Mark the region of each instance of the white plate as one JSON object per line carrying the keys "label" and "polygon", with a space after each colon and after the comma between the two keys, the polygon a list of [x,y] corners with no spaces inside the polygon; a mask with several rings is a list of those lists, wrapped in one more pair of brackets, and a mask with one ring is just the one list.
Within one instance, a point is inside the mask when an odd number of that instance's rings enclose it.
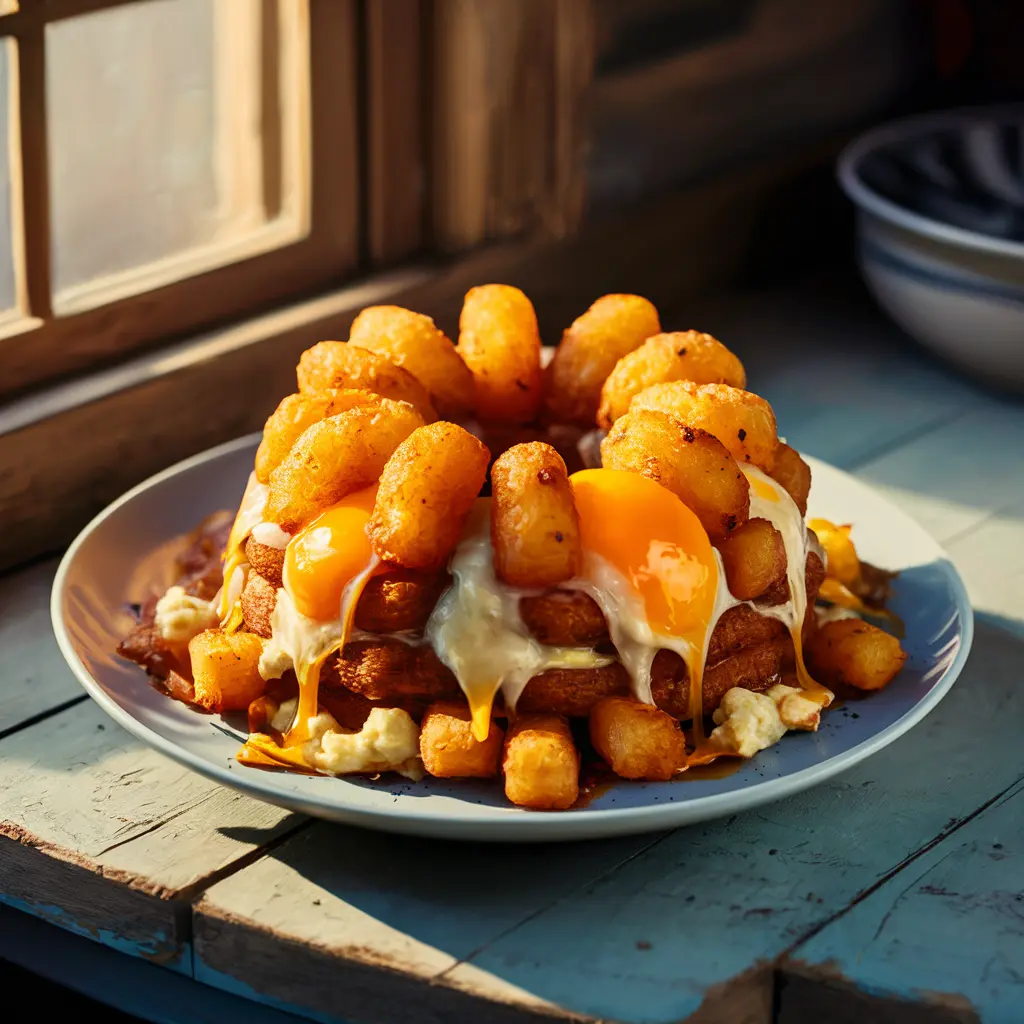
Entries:
{"label": "white plate", "polygon": [[207,513],[237,507],[259,437],[247,437],[182,462],[128,492],[89,524],[68,550],[57,572],[52,595],[52,622],[65,659],[88,692],[114,720],[152,747],[202,774],[259,799],[319,817],[390,831],[446,838],[511,841],[579,839],[658,830],[728,815],[797,793],[848,768],[893,742],[933,709],[960,673],[972,642],[973,618],[964,585],[944,552],[917,524],[851,476],[811,458],[814,481],[808,514],[855,524],[854,537],[863,558],[881,567],[900,570],[891,608],[906,621],[908,661],[900,676],[885,691],[827,713],[818,733],[793,733],[725,778],[659,783],[618,783],[580,809],[553,813],[529,812],[509,806],[497,783],[427,779],[417,784],[314,777],[244,768],[234,758],[244,736],[243,722],[200,714],[154,690],[139,667],[119,659],[113,651],[134,622],[127,603],[141,601],[153,585],[161,586],[175,539],[193,529]]}

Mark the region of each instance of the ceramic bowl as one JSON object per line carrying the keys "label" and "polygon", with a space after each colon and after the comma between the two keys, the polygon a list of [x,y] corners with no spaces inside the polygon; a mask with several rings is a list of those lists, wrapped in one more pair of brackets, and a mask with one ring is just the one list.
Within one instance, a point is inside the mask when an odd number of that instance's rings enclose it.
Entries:
{"label": "ceramic bowl", "polygon": [[872,130],[852,143],[839,158],[839,183],[857,206],[857,248],[859,265],[869,288],[886,312],[916,340],[969,373],[1005,389],[1024,391],[1024,107],[945,112],[901,121]]}

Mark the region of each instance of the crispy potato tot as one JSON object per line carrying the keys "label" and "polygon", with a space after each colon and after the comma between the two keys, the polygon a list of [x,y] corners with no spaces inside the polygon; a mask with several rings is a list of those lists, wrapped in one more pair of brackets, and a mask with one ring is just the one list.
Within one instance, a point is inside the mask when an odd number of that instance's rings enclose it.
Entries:
{"label": "crispy potato tot", "polygon": [[781,535],[768,520],[761,518],[752,518],[738,528],[719,547],[725,570],[726,579],[730,592],[739,600],[752,600],[762,595],[774,584],[785,577],[787,561],[784,543]]}
{"label": "crispy potato tot", "polygon": [[246,632],[227,633],[219,629],[209,629],[195,636],[188,644],[195,689],[195,703],[214,713],[247,709],[252,701],[263,695],[269,685],[260,676],[258,665],[262,650],[262,640],[254,634]]}
{"label": "crispy potato tot", "polygon": [[573,422],[592,427],[597,413],[603,384],[621,358],[661,330],[657,310],[648,300],[636,295],[610,294],[600,298],[565,331],[544,374],[544,407],[546,418],[553,422]]}
{"label": "crispy potato tot", "polygon": [[420,755],[427,772],[434,777],[447,778],[472,777],[489,778],[498,775],[504,740],[504,730],[492,719],[487,740],[480,742],[472,735],[472,718],[466,703],[445,702],[431,705],[423,717],[420,735]]}
{"label": "crispy potato tot", "polygon": [[271,473],[265,518],[292,533],[350,493],[376,482],[395,449],[415,430],[423,425],[422,419],[410,404],[382,399],[379,405],[353,409],[320,421],[307,429],[295,443],[288,455]]}
{"label": "crispy potato tot", "polygon": [[355,609],[354,624],[358,629],[373,633],[386,633],[402,631],[420,632],[425,626],[438,600],[451,581],[449,575],[443,572],[426,573],[402,568],[397,568],[384,574],[372,577],[366,584]]}
{"label": "crispy potato tot", "polygon": [[245,546],[245,555],[254,572],[261,576],[276,589],[282,585],[282,577],[285,554],[285,549],[272,547],[258,542],[251,535],[247,540]]}
{"label": "crispy potato tot", "polygon": [[775,454],[775,463],[771,475],[792,497],[802,516],[806,516],[807,502],[811,485],[811,471],[809,466],[796,451],[788,445],[780,443]]}
{"label": "crispy potato tot", "polygon": [[862,571],[860,560],[851,538],[852,527],[848,525],[837,525],[823,519],[812,519],[807,525],[816,535],[826,554],[826,576],[847,586],[856,585],[860,579]]}
{"label": "crispy potato tot", "polygon": [[356,318],[350,330],[349,343],[381,354],[416,377],[427,389],[439,414],[444,418],[459,419],[470,412],[474,402],[474,378],[456,350],[454,343],[427,316],[396,306],[375,306],[364,309]]}
{"label": "crispy potato tot", "polygon": [[528,298],[519,289],[504,285],[486,285],[471,289],[466,295],[461,313],[458,351],[474,378],[476,415],[482,419],[526,423],[535,419],[541,399],[540,339],[535,312]]}
{"label": "crispy potato tot", "polygon": [[685,768],[687,759],[685,739],[679,723],[676,719],[655,707],[628,698],[612,697],[601,701],[592,710],[589,717],[589,734],[595,750],[611,767],[621,778],[666,781]]}
{"label": "crispy potato tot", "polygon": [[633,472],[657,481],[675,494],[694,512],[713,541],[721,541],[747,520],[749,513],[749,483],[724,444],[704,430],[686,425],[672,415],[658,410],[642,409],[632,411],[617,421],[600,445],[604,468]]}
{"label": "crispy potato tot", "polygon": [[297,367],[297,379],[300,393],[317,393],[330,390],[358,390],[367,391],[395,401],[403,401],[413,406],[425,422],[432,422],[437,416],[426,387],[409,371],[397,365],[386,356],[351,343],[335,341],[323,341],[303,352]]}
{"label": "crispy potato tot", "polygon": [[858,689],[871,691],[883,689],[901,670],[907,657],[896,638],[876,627],[858,619],[844,619],[823,624],[812,635],[807,645],[807,657],[810,669],[815,678],[827,685],[848,685]]}
{"label": "crispy potato tot", "polygon": [[264,638],[270,638],[272,634],[271,619],[276,603],[277,593],[275,587],[257,572],[249,572],[245,586],[242,591],[240,598],[244,630]]}
{"label": "crispy potato tot", "polygon": [[553,590],[543,594],[520,597],[519,610],[523,623],[527,629],[540,643],[551,646],[593,646],[609,640],[607,624],[603,613],[592,597],[582,591]]}
{"label": "crispy potato tot", "polygon": [[601,389],[600,407],[597,418],[598,425],[607,430],[619,418],[627,412],[634,397],[654,384],[683,380],[698,384],[726,384],[741,389],[746,387],[746,375],[742,363],[727,347],[710,335],[695,331],[660,334],[650,337],[638,348],[622,357],[609,374]]}
{"label": "crispy potato tot", "polygon": [[582,557],[578,517],[564,461],[552,447],[539,441],[514,446],[497,459],[491,469],[492,498],[491,529],[495,569],[499,578],[513,586],[536,588],[552,586],[576,575]]}
{"label": "crispy potato tot", "polygon": [[369,391],[350,389],[325,391],[313,394],[292,394],[282,400],[275,411],[266,421],[261,442],[255,457],[255,469],[258,481],[267,484],[271,472],[286,456],[295,442],[309,426],[329,416],[337,415],[354,407],[372,405],[379,402],[379,396]]}
{"label": "crispy potato tot", "polygon": [[490,453],[482,443],[460,426],[441,421],[416,429],[398,446],[383,469],[373,511],[366,530],[375,551],[382,559],[409,568],[428,570],[441,568],[458,542],[467,517],[479,494],[485,479]]}
{"label": "crispy potato tot", "polygon": [[652,386],[639,393],[631,403],[630,410],[653,409],[673,415],[688,426],[704,430],[718,438],[738,462],[753,464],[767,473],[772,473],[778,443],[776,421],[770,404],[755,394],[723,384],[696,385],[686,380]]}
{"label": "crispy potato tot", "polygon": [[537,810],[567,809],[578,799],[580,759],[566,718],[556,715],[537,714],[520,716],[509,724],[505,745],[503,763],[506,796],[515,805]]}

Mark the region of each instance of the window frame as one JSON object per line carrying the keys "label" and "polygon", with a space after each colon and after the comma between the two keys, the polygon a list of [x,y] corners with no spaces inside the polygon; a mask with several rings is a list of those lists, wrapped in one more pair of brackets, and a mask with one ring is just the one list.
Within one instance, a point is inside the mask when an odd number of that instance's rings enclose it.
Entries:
{"label": "window frame", "polygon": [[[33,0],[12,13],[0,15],[0,40],[11,52],[12,232],[19,314],[0,318],[0,398],[53,378],[107,362],[118,356],[200,331],[243,315],[252,315],[343,282],[360,264],[357,33],[356,0],[283,0],[301,14],[287,34],[268,33],[274,59],[291,46],[291,59],[308,63],[308,81],[298,86],[309,91],[295,105],[299,121],[277,149],[300,147],[299,189],[306,198],[295,212],[300,224],[281,217],[243,238],[226,240],[212,260],[231,260],[210,268],[212,246],[204,247],[202,261],[175,258],[175,276],[141,292],[123,274],[111,275],[110,290],[104,295],[102,278],[78,311],[55,312],[51,287],[51,247],[46,119],[46,26],[57,21],[150,0]],[[278,0],[259,0],[264,26],[277,24]],[[298,87],[290,75],[283,75],[280,90]],[[139,280],[147,277],[148,268],[139,268]]]}

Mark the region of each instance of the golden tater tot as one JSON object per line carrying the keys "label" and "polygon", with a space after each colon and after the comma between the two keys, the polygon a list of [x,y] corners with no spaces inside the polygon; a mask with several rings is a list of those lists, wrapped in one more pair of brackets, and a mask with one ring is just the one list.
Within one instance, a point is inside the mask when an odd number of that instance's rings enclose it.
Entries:
{"label": "golden tater tot", "polygon": [[476,414],[480,419],[524,423],[532,421],[537,414],[541,397],[540,337],[535,312],[528,298],[519,289],[504,285],[486,285],[471,289],[466,295],[461,313],[458,351],[474,378]]}
{"label": "golden tater tot", "polygon": [[752,600],[761,596],[774,584],[785,578],[787,563],[786,551],[782,536],[768,520],[761,518],[752,518],[736,529],[728,539],[722,543],[719,549],[723,563],[728,587],[733,596],[740,600]]}
{"label": "golden tater tot", "polygon": [[342,389],[310,394],[299,393],[287,396],[268,419],[264,427],[263,436],[255,457],[255,472],[260,483],[267,483],[272,471],[288,453],[294,443],[308,427],[329,416],[336,415],[355,407],[376,404],[381,397],[369,391],[350,389]]}
{"label": "golden tater tot", "polygon": [[506,796],[515,805],[537,810],[567,809],[578,799],[580,759],[567,720],[559,715],[533,714],[520,716],[510,723],[506,739],[503,762]]}
{"label": "golden tater tot", "polygon": [[612,370],[602,386],[598,425],[607,430],[614,421],[626,413],[634,396],[654,384],[683,380],[698,384],[725,384],[742,389],[747,385],[743,364],[726,346],[710,335],[695,331],[660,334],[650,337],[638,348],[622,357]]}
{"label": "golden tater tot", "polygon": [[489,734],[483,742],[476,740],[472,733],[472,717],[466,703],[444,702],[430,705],[422,720],[420,736],[420,756],[429,775],[442,778],[474,777],[487,778],[498,775],[504,739],[504,731],[495,721],[491,721]]}
{"label": "golden tater tot", "polygon": [[514,586],[536,588],[552,586],[575,576],[579,568],[581,553],[578,517],[564,461],[552,447],[540,441],[514,446],[497,459],[491,469],[492,498],[491,527],[495,571],[500,579]]}
{"label": "golden tater tot", "polygon": [[656,410],[643,409],[631,411],[617,421],[601,444],[602,463],[605,468],[637,473],[660,483],[679,497],[696,515],[712,540],[720,541],[748,519],[749,511],[749,484],[733,458],[722,443],[705,431],[685,425],[672,415]]}
{"label": "golden tater tot", "polygon": [[262,650],[262,640],[254,634],[246,632],[225,633],[222,629],[209,629],[192,638],[188,646],[195,686],[195,703],[215,713],[248,709],[250,703],[264,694],[269,684],[260,677],[258,665]]}
{"label": "golden tater tot", "polygon": [[547,419],[553,422],[573,422],[593,427],[600,402],[602,385],[619,360],[661,330],[656,308],[646,299],[636,295],[609,294],[600,298],[565,331],[544,376],[544,407]]}
{"label": "golden tater tot", "polygon": [[775,416],[768,402],[753,393],[723,384],[696,385],[686,380],[651,386],[636,395],[629,409],[654,409],[671,414],[687,425],[707,431],[721,441],[738,462],[751,463],[770,475],[773,469],[778,442]]}
{"label": "golden tater tot", "polygon": [[687,759],[685,739],[678,720],[655,707],[627,698],[611,697],[601,701],[590,711],[589,732],[593,747],[619,777],[665,782],[685,768]]}
{"label": "golden tater tot", "polygon": [[375,306],[364,309],[356,318],[350,330],[350,343],[384,355],[396,365],[405,368],[426,387],[439,414],[445,418],[458,419],[471,411],[474,401],[473,377],[456,350],[454,343],[427,316],[396,306]]}
{"label": "golden tater tot", "polygon": [[351,343],[335,341],[323,341],[303,352],[297,367],[297,379],[300,393],[316,393],[328,390],[352,389],[366,391],[397,401],[403,401],[413,406],[425,422],[432,422],[437,416],[427,388],[409,371],[397,365],[386,356]]}
{"label": "golden tater tot", "polygon": [[860,561],[851,537],[852,526],[848,525],[837,525],[823,519],[811,519],[807,526],[815,533],[826,554],[826,576],[847,586],[855,585],[861,577],[862,569]]}
{"label": "golden tater tot", "polygon": [[775,454],[775,461],[771,475],[792,497],[802,516],[806,516],[807,502],[811,485],[811,469],[795,449],[786,444],[780,443]]}
{"label": "golden tater tot", "polygon": [[415,429],[396,449],[383,469],[373,511],[367,527],[367,533],[378,556],[387,561],[410,568],[428,570],[442,568],[458,541],[467,517],[480,493],[490,459],[490,452],[479,440],[460,426],[442,421]]}
{"label": "golden tater tot", "polygon": [[423,425],[423,420],[410,404],[382,399],[379,405],[356,408],[320,421],[306,430],[296,442],[287,457],[271,472],[265,518],[291,533],[314,517],[352,492],[376,482],[393,452],[414,430]]}
{"label": "golden tater tot", "polygon": [[809,667],[814,677],[826,685],[848,685],[858,689],[872,691],[882,689],[899,673],[908,657],[896,638],[876,627],[858,619],[843,619],[823,624],[810,638],[806,650]]}

